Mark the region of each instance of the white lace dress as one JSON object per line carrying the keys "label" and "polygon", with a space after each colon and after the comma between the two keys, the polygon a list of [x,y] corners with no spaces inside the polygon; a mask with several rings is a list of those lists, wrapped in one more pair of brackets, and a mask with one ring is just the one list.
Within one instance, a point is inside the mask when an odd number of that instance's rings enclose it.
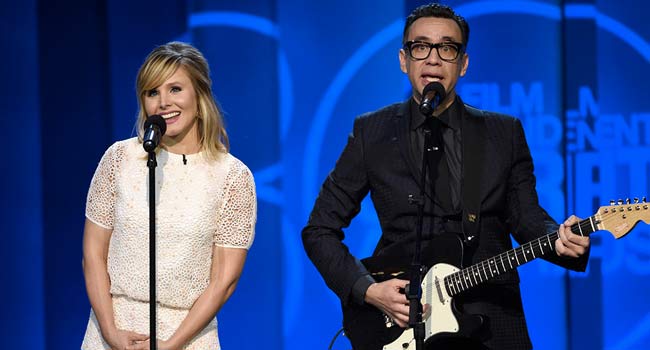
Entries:
{"label": "white lace dress", "polygon": [[[192,305],[209,284],[213,245],[245,249],[249,248],[253,242],[256,217],[256,195],[252,174],[243,163],[230,154],[223,154],[217,161],[211,161],[199,153],[185,157],[162,150],[157,154],[156,183],[156,227],[157,293],[157,335],[159,339],[168,339],[184,319]],[[104,154],[92,180],[87,199],[86,217],[101,227],[112,229],[107,262],[116,326],[121,329],[149,335],[149,238],[148,179],[147,156],[137,138],[114,143]],[[188,343],[185,349],[219,349],[216,318]],[[103,340],[96,317],[92,311],[82,346],[84,350],[111,349]]]}

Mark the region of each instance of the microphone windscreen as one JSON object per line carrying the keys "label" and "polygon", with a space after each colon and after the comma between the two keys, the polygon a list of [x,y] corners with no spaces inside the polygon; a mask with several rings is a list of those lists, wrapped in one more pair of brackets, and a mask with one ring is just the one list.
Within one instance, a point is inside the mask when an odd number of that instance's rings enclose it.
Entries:
{"label": "microphone windscreen", "polygon": [[158,127],[160,131],[160,135],[161,137],[165,134],[166,130],[166,123],[164,119],[159,115],[152,115],[147,118],[145,122],[144,127],[145,130],[151,126],[152,125],[154,125]]}
{"label": "microphone windscreen", "polygon": [[426,85],[423,90],[422,96],[425,98],[432,92],[436,92],[434,93],[436,94],[431,96],[438,96],[440,102],[446,98],[446,92],[444,86],[439,82],[431,82]]}

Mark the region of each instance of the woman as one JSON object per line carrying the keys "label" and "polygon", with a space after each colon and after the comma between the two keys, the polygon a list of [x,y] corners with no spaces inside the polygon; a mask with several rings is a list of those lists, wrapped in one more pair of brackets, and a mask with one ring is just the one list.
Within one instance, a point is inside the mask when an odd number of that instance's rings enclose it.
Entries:
{"label": "woman", "polygon": [[215,316],[234,291],[254,236],[256,216],[256,198],[253,177],[248,168],[228,152],[228,140],[221,115],[212,96],[208,63],[197,49],[188,44],[172,42],[152,50],[137,74],[136,87],[139,105],[137,127],[139,137],[116,142],[104,154],[95,173],[88,193],[83,245],[84,271],[86,286],[92,309],[82,349],[149,349],[149,251],[147,155],[142,146],[143,124],[148,115],[159,114],[165,119],[167,127],[157,154],[156,183],[156,211],[157,323],[158,349],[219,349]]}

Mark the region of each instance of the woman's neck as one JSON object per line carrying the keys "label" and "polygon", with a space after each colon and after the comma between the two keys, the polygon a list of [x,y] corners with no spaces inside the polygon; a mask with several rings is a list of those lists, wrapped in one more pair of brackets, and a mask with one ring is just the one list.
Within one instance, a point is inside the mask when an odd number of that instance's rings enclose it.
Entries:
{"label": "woman's neck", "polygon": [[182,137],[179,135],[174,137],[164,136],[162,142],[166,150],[171,153],[178,154],[194,154],[200,152],[201,148],[198,138],[198,136],[190,136],[189,134]]}

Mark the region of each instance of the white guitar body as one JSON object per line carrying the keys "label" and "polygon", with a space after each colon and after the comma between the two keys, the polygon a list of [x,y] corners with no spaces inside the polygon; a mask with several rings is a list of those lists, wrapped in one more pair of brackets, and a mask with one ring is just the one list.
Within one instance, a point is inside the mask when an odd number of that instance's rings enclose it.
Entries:
{"label": "white guitar body", "polygon": [[[438,260],[446,262],[434,264],[426,274],[421,284],[422,288],[421,304],[428,305],[428,310],[422,317],[424,321],[424,340],[427,345],[432,344],[440,336],[456,336],[470,339],[484,324],[484,315],[463,314],[453,306],[453,297],[515,268],[553,251],[555,242],[559,237],[559,232],[555,231],[461,270],[452,264],[455,260]],[[358,349],[371,350],[382,348],[386,350],[403,350],[416,349],[413,329],[403,330],[396,325],[384,321],[384,317],[379,310],[351,307],[344,310],[344,317],[362,318],[371,325],[370,329],[364,330],[365,324],[360,322],[350,324],[350,328],[347,333],[354,347]],[[619,201],[617,206],[612,202],[610,206],[600,207],[596,214],[575,224],[570,228],[573,233],[585,236],[600,230],[609,231],[617,239],[626,235],[640,220],[650,225],[650,206],[643,197],[642,202],[635,198],[635,203]],[[462,257],[462,244],[455,235],[437,237],[436,244],[444,248],[440,254],[448,257]],[[441,239],[445,237],[455,237],[455,240]]]}
{"label": "white guitar body", "polygon": [[[435,265],[427,272],[422,283],[422,294],[421,303],[430,307],[428,312],[423,315],[425,323],[425,340],[437,334],[444,333],[457,333],[459,330],[459,324],[452,310],[452,297],[448,295],[443,283],[444,277],[459,271],[455,266],[448,264],[441,263]],[[384,350],[402,350],[415,349],[415,345],[413,329],[409,328],[404,331],[399,338],[383,347]]]}

